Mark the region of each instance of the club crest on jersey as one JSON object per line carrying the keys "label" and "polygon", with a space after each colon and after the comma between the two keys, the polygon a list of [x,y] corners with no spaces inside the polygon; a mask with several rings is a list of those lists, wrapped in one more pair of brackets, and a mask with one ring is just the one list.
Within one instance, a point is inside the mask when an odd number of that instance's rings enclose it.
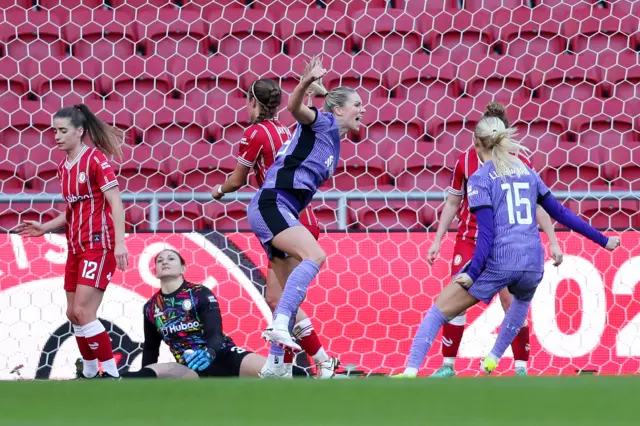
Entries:
{"label": "club crest on jersey", "polygon": [[77,178],[79,183],[85,183],[87,179],[86,174],[84,172],[80,172]]}
{"label": "club crest on jersey", "polygon": [[101,234],[97,233],[94,233],[93,236],[93,242],[95,243],[99,243],[101,240]]}
{"label": "club crest on jersey", "polygon": [[462,256],[459,254],[458,254],[454,257],[454,261],[453,262],[455,266],[460,265],[462,261]]}
{"label": "club crest on jersey", "polygon": [[192,301],[189,299],[187,299],[182,302],[182,308],[186,311],[188,311],[192,309],[193,305]]}

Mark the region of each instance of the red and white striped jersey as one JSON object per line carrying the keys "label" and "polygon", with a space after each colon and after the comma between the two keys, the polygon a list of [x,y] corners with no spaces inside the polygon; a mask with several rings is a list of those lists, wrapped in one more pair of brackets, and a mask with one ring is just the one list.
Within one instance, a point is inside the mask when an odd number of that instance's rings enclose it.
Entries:
{"label": "red and white striped jersey", "polygon": [[[466,152],[460,155],[456,163],[453,174],[451,184],[446,190],[453,195],[463,196],[457,215],[459,222],[457,240],[475,240],[477,237],[477,225],[475,215],[470,212],[466,190],[469,177],[473,175],[483,164],[479,158],[473,146]],[[535,171],[534,167],[526,157],[519,156],[525,165]]]}
{"label": "red and white striped jersey", "polygon": [[[277,153],[280,148],[291,136],[289,129],[277,120],[269,120],[251,125],[244,133],[239,148],[238,162],[244,166],[252,168],[256,177],[257,184],[261,187],[264,183],[266,172],[273,164]],[[310,205],[305,211],[300,214],[300,222],[306,225],[319,226],[317,219]]]}
{"label": "red and white striped jersey", "polygon": [[58,174],[61,184],[63,196],[67,205],[66,212],[66,233],[70,252],[74,254],[90,250],[113,250],[115,245],[115,234],[111,208],[104,195],[105,191],[118,185],[115,174],[109,162],[104,154],[98,150],[85,145],[74,161],[63,160],[58,167]]}

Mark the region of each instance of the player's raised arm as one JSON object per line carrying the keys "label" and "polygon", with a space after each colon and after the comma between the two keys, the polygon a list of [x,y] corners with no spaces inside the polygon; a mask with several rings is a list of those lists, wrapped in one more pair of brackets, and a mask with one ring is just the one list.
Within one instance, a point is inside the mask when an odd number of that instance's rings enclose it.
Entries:
{"label": "player's raised arm", "polygon": [[303,103],[305,96],[310,90],[311,85],[317,80],[321,79],[327,72],[323,67],[319,57],[314,57],[307,66],[300,82],[296,87],[289,98],[288,110],[300,124],[307,125],[312,124],[316,118],[316,112],[308,107]]}

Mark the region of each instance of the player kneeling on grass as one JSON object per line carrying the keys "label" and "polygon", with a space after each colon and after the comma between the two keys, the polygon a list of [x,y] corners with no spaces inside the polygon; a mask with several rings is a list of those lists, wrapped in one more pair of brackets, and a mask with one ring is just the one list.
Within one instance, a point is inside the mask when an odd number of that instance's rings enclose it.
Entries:
{"label": "player kneeling on grass", "polygon": [[[152,378],[159,377],[182,378],[212,377],[257,377],[267,358],[236,346],[231,338],[223,333],[221,313],[217,299],[207,287],[189,282],[184,279],[186,267],[185,261],[179,253],[166,249],[157,255],[155,261],[156,277],[161,281],[161,288],[144,306],[144,345],[141,371],[125,373],[122,378]],[[157,363],[162,340],[168,345],[177,362]],[[294,374],[307,376],[304,370],[294,367]]]}
{"label": "player kneeling on grass", "polygon": [[494,117],[485,117],[479,122],[475,132],[474,145],[484,165],[470,177],[467,187],[470,211],[475,214],[478,226],[478,237],[472,259],[441,293],[421,323],[411,348],[407,367],[403,373],[395,377],[415,377],[440,329],[445,323],[480,301],[487,303],[505,287],[513,294],[513,299],[500,329],[497,340],[489,355],[481,361],[481,368],[487,374],[492,372],[506,349],[512,342],[525,322],[531,301],[543,276],[544,266],[544,252],[537,227],[535,206],[539,204],[556,220],[609,250],[615,249],[621,243],[618,237],[609,238],[593,228],[559,203],[539,177],[516,156],[522,147],[513,139],[514,130],[505,126],[501,119]]}

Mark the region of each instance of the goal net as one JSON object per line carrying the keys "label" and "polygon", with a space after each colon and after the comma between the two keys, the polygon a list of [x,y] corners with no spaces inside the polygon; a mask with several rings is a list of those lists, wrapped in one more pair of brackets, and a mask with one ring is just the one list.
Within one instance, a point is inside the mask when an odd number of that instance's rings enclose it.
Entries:
{"label": "goal net", "polygon": [[[65,209],[56,173],[63,154],[56,149],[51,130],[52,113],[63,106],[85,103],[101,118],[127,132],[123,159],[113,159],[124,198],[131,268],[115,274],[98,315],[110,331],[120,368],[140,367],[143,302],[159,289],[150,260],[166,246],[179,250],[188,262],[187,278],[213,288],[221,303],[225,330],[240,346],[265,354],[266,348],[259,335],[272,315],[263,299],[267,260],[247,224],[245,207],[256,189],[254,177],[238,194],[213,202],[209,192],[234,171],[239,140],[249,123],[245,94],[255,78],[274,78],[284,90],[280,120],[289,127],[295,124],[285,105],[308,58],[320,53],[329,72],[323,81],[327,90],[342,85],[356,88],[366,106],[362,129],[342,142],[340,164],[312,203],[324,231],[319,241],[329,257],[303,305],[329,352],[365,371],[397,372],[404,366],[412,338],[422,317],[449,278],[455,231],[446,236],[439,259],[430,267],[426,260],[457,158],[472,147],[472,131],[489,101],[503,102],[522,142],[533,151],[531,160],[545,182],[567,206],[599,228],[622,237],[622,247],[612,255],[580,237],[556,228],[566,261],[558,269],[549,264],[531,308],[530,374],[571,374],[589,370],[611,374],[634,373],[640,369],[640,305],[635,288],[638,276],[639,181],[640,39],[637,32],[640,9],[634,1],[478,0],[217,0],[85,0],[2,0],[0,15],[0,230],[0,379],[17,378],[11,371],[20,364],[23,378],[72,378],[78,352],[65,315],[63,280],[67,241],[61,233],[30,240],[7,232],[23,219],[48,221]],[[463,374],[477,375],[477,360],[491,348],[504,315],[499,301],[471,309],[456,368]],[[432,372],[441,362],[439,339],[430,354],[423,372]],[[498,370],[512,371],[510,349]],[[165,348],[160,360],[172,359]]]}

